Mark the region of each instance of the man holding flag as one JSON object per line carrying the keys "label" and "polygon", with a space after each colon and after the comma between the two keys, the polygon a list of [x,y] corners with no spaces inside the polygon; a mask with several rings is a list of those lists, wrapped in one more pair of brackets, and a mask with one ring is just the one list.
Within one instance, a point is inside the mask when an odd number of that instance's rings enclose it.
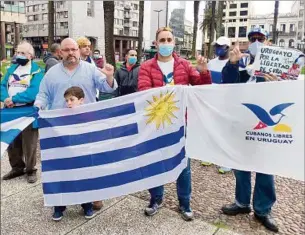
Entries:
{"label": "man holding flag", "polygon": [[[147,61],[141,65],[139,73],[138,84],[138,88],[140,91],[150,89],[154,87],[158,87],[176,85],[196,85],[211,84],[211,78],[210,73],[207,68],[207,60],[200,56],[197,60],[197,70],[187,61],[177,56],[174,50],[175,42],[173,34],[171,29],[167,27],[161,27],[156,33],[156,41],[158,52],[154,58]],[[191,177],[190,162],[188,165],[179,176],[177,180],[177,191],[180,211],[184,220],[188,221],[193,219],[193,213],[190,207],[191,187]],[[152,216],[158,212],[158,208],[161,207],[163,199],[164,186],[158,186],[160,187],[153,188],[149,190],[151,197],[149,206],[145,210],[145,214],[148,216]]]}
{"label": "man holding flag", "polygon": [[[40,83],[43,77],[43,73],[39,66],[33,61],[34,53],[35,55],[32,45],[27,42],[23,42],[17,47],[16,64],[11,65],[1,82],[1,102],[4,102],[5,108],[14,108],[16,112],[18,112],[18,108],[28,106],[33,106],[36,96],[38,92]],[[10,164],[12,168],[10,172],[3,176],[3,180],[13,179],[26,173],[28,183],[34,183],[37,181],[35,165],[36,165],[36,160],[38,136],[38,130],[34,123],[26,127],[8,147],[8,153]],[[24,154],[25,161],[22,160]]]}
{"label": "man holding flag", "polygon": [[[260,28],[254,28],[248,33],[249,47],[248,49],[250,54],[243,54],[239,49],[239,42],[235,42],[235,48],[229,53],[229,61],[223,69],[222,74],[223,83],[245,83],[252,79],[251,78],[252,73],[251,68],[255,57],[261,47],[265,45],[267,38],[267,32]],[[278,227],[271,215],[271,209],[276,200],[276,197],[274,181],[274,176],[260,173],[256,173],[256,177],[253,200],[254,215],[266,228],[274,232],[278,232]],[[229,205],[221,207],[224,214],[234,216],[238,214],[247,214],[251,212],[250,202],[251,198],[251,172],[236,170],[234,172],[236,180],[235,202]],[[277,80],[276,76],[269,74],[265,74],[264,77],[255,77],[251,80],[258,82],[271,81]],[[246,70],[240,71],[240,67],[244,68]]]}

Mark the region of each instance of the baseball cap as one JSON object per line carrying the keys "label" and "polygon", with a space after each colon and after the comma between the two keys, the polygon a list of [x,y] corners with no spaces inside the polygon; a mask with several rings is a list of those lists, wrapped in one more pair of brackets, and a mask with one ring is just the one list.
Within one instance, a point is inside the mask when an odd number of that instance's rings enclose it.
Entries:
{"label": "baseball cap", "polygon": [[269,33],[262,28],[260,27],[255,27],[253,28],[252,28],[248,34],[248,39],[252,37],[252,35],[256,34],[260,34],[266,37],[267,39],[269,35],[267,34]]}
{"label": "baseball cap", "polygon": [[230,48],[231,43],[230,39],[226,37],[222,36],[220,37],[215,41],[217,42],[213,42],[212,45],[213,45],[217,44],[222,46],[225,45],[229,46]]}

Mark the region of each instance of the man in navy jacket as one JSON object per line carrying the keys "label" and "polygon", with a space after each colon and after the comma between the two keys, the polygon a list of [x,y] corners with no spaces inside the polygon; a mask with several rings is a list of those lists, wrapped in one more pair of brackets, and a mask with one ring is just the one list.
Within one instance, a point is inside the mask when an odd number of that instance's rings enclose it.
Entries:
{"label": "man in navy jacket", "polygon": [[[228,62],[222,71],[222,83],[245,83],[251,81],[261,82],[277,80],[276,76],[267,74],[262,77],[251,77],[251,65],[253,64],[255,56],[259,49],[263,46],[267,39],[267,34],[262,28],[254,28],[248,35],[249,43],[248,54],[241,53],[238,42],[236,42],[235,47],[230,53]],[[253,204],[254,214],[257,219],[268,229],[275,232],[278,232],[278,227],[271,215],[271,209],[276,200],[276,196],[274,182],[274,176],[260,173],[256,173],[255,187],[254,189]],[[229,205],[223,206],[222,210],[224,214],[228,215],[247,214],[251,212],[250,202],[251,198],[251,172],[236,170],[234,172],[236,180],[235,202]]]}

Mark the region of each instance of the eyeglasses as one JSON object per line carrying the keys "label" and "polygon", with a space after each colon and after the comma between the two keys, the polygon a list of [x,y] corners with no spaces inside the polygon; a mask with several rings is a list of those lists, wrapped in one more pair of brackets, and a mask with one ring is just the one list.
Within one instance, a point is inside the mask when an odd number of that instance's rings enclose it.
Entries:
{"label": "eyeglasses", "polygon": [[72,48],[71,49],[67,48],[68,49],[63,49],[60,51],[66,52],[70,52],[70,51],[74,53],[77,51],[78,51],[78,49]]}
{"label": "eyeglasses", "polygon": [[165,43],[166,41],[170,43],[171,42],[174,40],[171,38],[162,38],[160,39],[159,40],[160,43]]}

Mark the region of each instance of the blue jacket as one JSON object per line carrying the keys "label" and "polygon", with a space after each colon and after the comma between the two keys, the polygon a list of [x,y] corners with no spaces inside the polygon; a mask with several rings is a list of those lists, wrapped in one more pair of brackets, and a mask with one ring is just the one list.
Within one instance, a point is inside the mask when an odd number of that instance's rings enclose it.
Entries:
{"label": "blue jacket", "polygon": [[[18,93],[12,97],[12,101],[15,103],[26,103],[30,104],[34,102],[38,93],[40,84],[41,80],[42,81],[44,74],[43,70],[33,61],[31,63],[31,75],[32,77],[30,82],[30,86],[23,92]],[[6,98],[9,98],[8,89],[8,81],[10,76],[12,75],[19,65],[17,64],[12,64],[1,81],[0,94],[0,99],[3,103]]]}

